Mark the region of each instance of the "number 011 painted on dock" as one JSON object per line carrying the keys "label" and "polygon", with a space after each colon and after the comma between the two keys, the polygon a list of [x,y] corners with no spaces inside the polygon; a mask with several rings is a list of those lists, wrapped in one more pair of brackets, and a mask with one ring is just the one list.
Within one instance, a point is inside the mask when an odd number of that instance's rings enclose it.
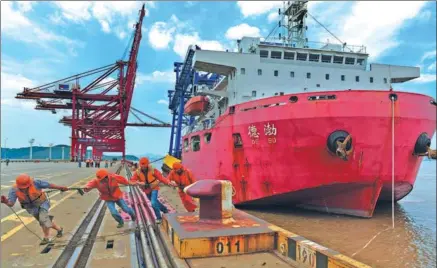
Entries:
{"label": "number 011 painted on dock", "polygon": [[238,254],[244,251],[243,246],[244,248],[244,240],[240,237],[229,237],[225,238],[215,242],[215,254],[220,255],[225,255]]}

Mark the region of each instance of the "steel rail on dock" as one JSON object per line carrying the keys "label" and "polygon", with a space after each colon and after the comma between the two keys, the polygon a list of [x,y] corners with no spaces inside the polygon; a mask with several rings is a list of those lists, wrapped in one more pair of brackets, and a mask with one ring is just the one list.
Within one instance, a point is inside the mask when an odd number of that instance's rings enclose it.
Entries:
{"label": "steel rail on dock", "polygon": [[[98,198],[88,213],[79,226],[63,251],[56,261],[53,266],[55,268],[62,268],[66,267],[71,268],[79,268],[86,267],[91,252],[106,211],[106,207],[104,202]],[[115,173],[119,174],[121,172],[122,166],[120,166]]]}
{"label": "steel rail on dock", "polygon": [[[151,206],[149,206],[144,193],[137,187],[130,187],[130,196],[137,214],[140,243],[137,243],[137,247],[138,255],[143,254],[145,263],[141,266],[149,268],[176,268],[189,267],[185,262],[184,265],[180,265],[174,262],[174,259],[168,247],[160,233],[159,227],[155,225],[154,215]],[[132,173],[126,166],[125,168],[127,177],[131,177]]]}

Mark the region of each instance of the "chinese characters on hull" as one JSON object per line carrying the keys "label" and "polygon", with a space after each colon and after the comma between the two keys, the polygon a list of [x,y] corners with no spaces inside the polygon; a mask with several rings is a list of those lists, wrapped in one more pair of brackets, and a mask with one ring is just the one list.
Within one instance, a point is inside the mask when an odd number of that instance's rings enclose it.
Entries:
{"label": "chinese characters on hull", "polygon": [[[277,130],[274,124],[266,123],[268,124],[264,125],[264,135],[268,138],[267,140],[269,144],[273,144],[277,142],[276,141]],[[248,134],[251,140],[252,140],[252,144],[259,144],[259,140],[260,136],[258,130],[255,125],[250,125],[248,128]]]}

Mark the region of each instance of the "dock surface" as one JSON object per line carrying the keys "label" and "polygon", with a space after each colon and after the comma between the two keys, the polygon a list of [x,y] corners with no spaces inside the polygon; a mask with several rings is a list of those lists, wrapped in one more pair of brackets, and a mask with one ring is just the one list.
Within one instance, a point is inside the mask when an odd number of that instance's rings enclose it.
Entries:
{"label": "dock surface", "polygon": [[[50,212],[57,224],[64,228],[64,237],[55,239],[49,245],[39,246],[40,239],[35,235],[42,236],[42,232],[37,222],[18,205],[14,205],[14,209],[23,221],[22,223],[11,210],[5,206],[1,206],[2,218],[1,222],[2,238],[1,267],[180,267],[215,267],[219,268],[244,267],[370,267],[360,263],[353,264],[352,260],[336,252],[320,247],[306,239],[273,225],[268,225],[269,230],[277,234],[270,247],[278,250],[227,256],[208,256],[184,259],[179,257],[163,225],[154,225],[154,216],[151,212],[150,203],[141,192],[134,187],[122,188],[125,193],[125,199],[131,207],[135,208],[141,219],[138,223],[132,222],[127,214],[121,213],[125,220],[125,227],[116,229],[117,224],[104,203],[99,200],[97,191],[94,190],[82,196],[76,191],[50,193],[51,207]],[[13,163],[2,170],[2,195],[6,195],[13,183],[16,175],[26,173],[37,179],[42,179],[54,184],[75,187],[83,187],[94,175],[96,168],[78,167],[77,163]],[[178,212],[184,211],[175,189],[162,186],[161,197],[171,207],[171,211]],[[113,172],[117,172],[125,176],[130,172],[118,164],[109,170]],[[302,252],[314,255],[301,258],[297,248],[304,248]],[[351,264],[345,266],[339,262]],[[36,233],[32,234],[27,228]],[[53,230],[51,236],[56,235]],[[195,248],[191,250],[195,253]]]}

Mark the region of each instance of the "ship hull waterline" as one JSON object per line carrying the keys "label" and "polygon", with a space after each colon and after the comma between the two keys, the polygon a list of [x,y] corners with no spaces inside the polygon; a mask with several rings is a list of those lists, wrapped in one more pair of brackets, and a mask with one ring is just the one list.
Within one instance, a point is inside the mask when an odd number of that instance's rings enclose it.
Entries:
{"label": "ship hull waterline", "polygon": [[[378,201],[390,201],[392,197],[392,135],[394,130],[394,191],[395,201],[404,198],[413,188],[423,156],[413,154],[416,141],[423,132],[430,137],[434,135],[436,127],[436,107],[430,103],[431,97],[420,94],[390,91],[348,90],[344,91],[316,92],[284,95],[248,102],[231,107],[216,120],[215,126],[209,129],[190,133],[183,137],[182,162],[196,175],[197,179],[220,179],[229,180],[233,183],[234,191],[233,202],[237,205],[295,205],[308,209],[331,213],[370,218]],[[327,138],[335,131],[344,131],[352,136],[351,151],[346,161],[330,151],[327,146]],[[195,140],[200,140],[200,149],[192,147]],[[396,101],[390,100],[390,94],[396,94]],[[394,114],[394,129],[391,127]],[[211,135],[207,140],[204,134]]]}

